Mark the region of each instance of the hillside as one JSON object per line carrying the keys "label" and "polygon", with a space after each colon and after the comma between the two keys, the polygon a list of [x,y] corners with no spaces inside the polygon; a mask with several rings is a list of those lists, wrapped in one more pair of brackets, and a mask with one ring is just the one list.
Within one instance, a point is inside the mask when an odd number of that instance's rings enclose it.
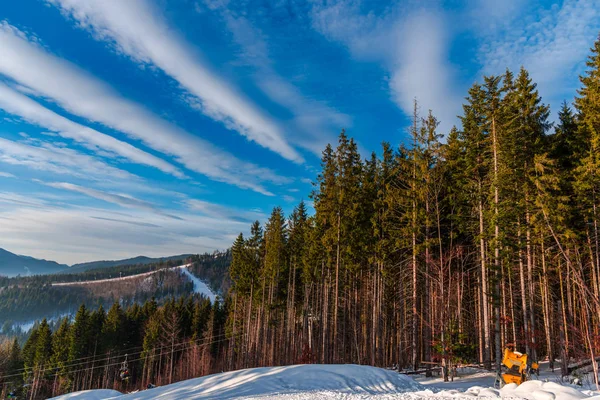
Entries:
{"label": "hillside", "polygon": [[51,261],[15,254],[1,248],[0,249],[0,275],[11,277],[19,275],[24,276],[31,275],[52,274],[68,268],[68,265],[60,264],[54,261]]}
{"label": "hillside", "polygon": [[141,255],[136,257],[126,259],[114,260],[103,260],[74,264],[70,266],[66,264],[61,264],[51,260],[39,259],[23,255],[18,255],[0,248],[0,276],[14,277],[18,275],[23,276],[53,274],[75,274],[97,269],[134,265],[146,265],[171,261],[182,260],[192,256],[192,254],[186,254],[162,257],[149,257]]}
{"label": "hillside", "polygon": [[[73,314],[80,305],[84,304],[94,310],[101,304],[108,308],[115,301],[119,300],[122,305],[141,303],[153,297],[160,303],[170,296],[178,297],[195,293],[202,293],[212,299],[219,295],[223,298],[231,284],[228,272],[231,256],[230,250],[222,253],[201,254],[183,258],[169,257],[154,263],[99,267],[76,273],[60,273],[24,277],[0,278],[0,336],[20,334],[22,329],[28,330],[36,320],[40,320],[44,317],[56,322],[59,317]],[[189,268],[172,269],[187,263]]]}

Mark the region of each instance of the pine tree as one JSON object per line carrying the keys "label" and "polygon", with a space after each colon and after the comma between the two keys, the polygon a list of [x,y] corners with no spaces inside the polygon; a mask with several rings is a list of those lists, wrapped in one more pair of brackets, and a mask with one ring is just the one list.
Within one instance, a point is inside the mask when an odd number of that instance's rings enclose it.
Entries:
{"label": "pine tree", "polygon": [[25,343],[22,350],[22,354],[24,366],[24,379],[27,381],[31,380],[32,375],[35,364],[35,360],[37,348],[37,343],[39,334],[39,330],[38,326],[34,326],[30,332],[29,337]]}
{"label": "pine tree", "polygon": [[103,348],[117,349],[129,347],[129,333],[126,315],[119,303],[115,301],[108,312],[102,329],[103,343]]}
{"label": "pine tree", "polygon": [[101,304],[97,309],[90,314],[89,322],[90,326],[90,330],[89,343],[88,345],[90,350],[95,354],[101,354],[104,352],[104,348],[101,347],[104,343],[103,336],[104,325],[106,320],[106,314],[104,309]]}
{"label": "pine tree", "polygon": [[62,319],[58,328],[52,337],[52,348],[50,361],[54,372],[59,375],[55,380],[59,386],[53,389],[53,392],[57,391],[61,392],[67,390],[71,382],[68,378],[68,370],[67,365],[69,357],[70,339],[70,330],[71,326],[68,318]]}
{"label": "pine tree", "polygon": [[90,355],[90,349],[88,348],[90,332],[90,316],[88,311],[83,303],[79,308],[77,312],[71,329],[70,336],[69,357],[69,361],[77,360],[83,357]]}
{"label": "pine tree", "polygon": [[575,105],[579,113],[578,124],[578,133],[581,138],[586,138],[586,145],[580,164],[576,170],[576,189],[579,196],[579,204],[583,206],[585,223],[588,231],[587,235],[591,238],[592,246],[591,262],[595,275],[600,276],[600,229],[599,225],[600,209],[600,37],[596,41],[586,64],[588,69],[585,75],[579,78],[583,86],[578,92],[578,96],[575,101]]}

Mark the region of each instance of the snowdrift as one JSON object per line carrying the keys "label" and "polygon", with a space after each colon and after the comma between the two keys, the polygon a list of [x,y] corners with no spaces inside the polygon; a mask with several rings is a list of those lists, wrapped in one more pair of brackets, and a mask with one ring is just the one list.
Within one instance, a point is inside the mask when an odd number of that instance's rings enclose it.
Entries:
{"label": "snowdrift", "polygon": [[70,400],[74,399],[79,400],[103,400],[111,398],[114,398],[118,396],[122,396],[122,393],[115,390],[103,389],[98,389],[96,390],[90,390],[71,393],[56,397],[54,399],[66,400]]}
{"label": "snowdrift", "polygon": [[474,386],[461,390],[443,390],[439,388],[428,389],[411,378],[393,371],[368,366],[350,365],[296,365],[292,366],[247,369],[222,373],[180,382],[165,386],[129,394],[123,394],[110,390],[99,390],[73,393],[55,398],[55,400],[85,399],[148,400],[152,399],[169,400],[206,399],[261,399],[266,400],[285,399],[289,400],[352,399],[405,400],[428,399],[466,399],[470,398],[546,400],[600,400],[600,394],[586,393],[569,386],[563,386],[554,382],[530,381],[518,386],[514,384],[507,385],[500,390],[481,386]]}
{"label": "snowdrift", "polygon": [[533,380],[522,383],[519,387],[514,383],[506,385],[500,390],[492,388],[479,386],[472,386],[465,391],[451,390],[442,390],[435,393],[429,390],[414,393],[414,396],[432,399],[440,398],[447,399],[483,398],[492,399],[506,398],[515,399],[540,400],[578,400],[582,399],[591,400],[600,400],[600,395],[587,394],[570,386],[566,386],[553,382],[545,382],[538,380]]}
{"label": "snowdrift", "polygon": [[[241,397],[260,398],[284,398],[288,399],[305,398],[319,398],[316,392],[322,393],[327,392],[333,394],[358,395],[362,398],[379,397],[379,395],[391,395],[411,391],[421,391],[426,388],[408,377],[396,372],[373,367],[353,365],[296,365],[292,366],[257,368],[226,372],[180,382],[165,386],[116,397],[120,400],[140,400],[161,399],[165,400],[210,399],[236,399]],[[60,400],[72,399],[77,397],[61,397],[55,399]],[[93,398],[82,396],[81,399]]]}

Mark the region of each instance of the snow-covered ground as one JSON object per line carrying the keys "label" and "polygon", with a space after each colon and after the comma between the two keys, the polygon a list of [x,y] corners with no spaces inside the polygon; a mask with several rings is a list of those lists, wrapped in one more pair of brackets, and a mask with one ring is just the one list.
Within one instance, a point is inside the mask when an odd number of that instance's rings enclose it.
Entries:
{"label": "snow-covered ground", "polygon": [[187,268],[182,268],[183,273],[191,280],[194,286],[193,290],[196,293],[202,294],[208,298],[209,298],[212,303],[214,303],[216,299],[216,295],[212,291],[206,284],[191,273],[189,271]]}
{"label": "snow-covered ground", "polygon": [[115,390],[103,389],[99,389],[97,390],[92,390],[76,392],[68,394],[54,398],[54,399],[69,400],[75,399],[80,400],[103,400],[113,398],[118,398],[123,394]]}
{"label": "snow-covered ground", "polygon": [[[26,321],[15,322],[11,325],[13,330],[19,329],[23,333],[27,333],[32,329],[36,322],[41,322],[41,318],[38,318]],[[66,317],[73,318],[75,312],[69,311],[59,313],[49,317],[46,317],[48,323],[56,322]]]}
{"label": "snow-covered ground", "polygon": [[[469,373],[453,382],[445,383],[436,378],[418,382],[409,377],[390,370],[358,365],[322,365],[315,364],[249,369],[222,373],[180,382],[135,393],[120,395],[112,391],[91,391],[72,394],[55,398],[57,400],[84,399],[148,400],[153,399],[170,400],[205,399],[288,400],[329,399],[364,400],[368,399],[379,400],[397,399],[402,400],[429,399],[433,400],[445,399],[491,398],[541,400],[600,400],[600,392],[581,390],[552,381],[530,381],[518,386],[511,384],[498,391],[490,387],[493,383],[493,374],[475,372]],[[478,381],[484,385],[477,385]]]}

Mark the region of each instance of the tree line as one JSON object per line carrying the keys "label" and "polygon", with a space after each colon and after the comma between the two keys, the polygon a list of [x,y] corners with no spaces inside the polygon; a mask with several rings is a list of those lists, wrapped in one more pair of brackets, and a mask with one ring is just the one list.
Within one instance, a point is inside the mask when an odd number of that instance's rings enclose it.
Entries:
{"label": "tree line", "polygon": [[[76,312],[78,305],[84,303],[89,309],[94,309],[101,305],[108,307],[118,299],[125,305],[144,302],[153,297],[160,302],[170,297],[186,296],[192,292],[193,286],[186,278],[174,272],[169,273],[168,268],[188,263],[193,264],[188,268],[193,274],[204,281],[217,293],[227,293],[230,283],[227,270],[231,260],[231,252],[227,251],[193,255],[181,260],[176,259],[147,264],[135,264],[93,269],[77,273],[27,276],[29,277],[0,278],[0,332],[0,337],[19,335],[19,331],[14,329],[13,323],[48,317],[68,312]],[[157,270],[156,275],[150,276],[151,284],[141,285],[135,280],[130,281],[137,287],[121,287],[117,284],[99,284],[92,286],[51,286],[57,282],[80,282],[131,276]]]}
{"label": "tree line", "polygon": [[[208,299],[194,295],[176,299],[172,298],[161,306],[153,299],[140,305],[136,303],[124,308],[116,301],[107,312],[102,306],[92,312],[82,304],[73,320],[64,317],[53,332],[45,318],[34,327],[22,348],[16,339],[0,344],[0,397],[4,398],[11,392],[28,399],[42,399],[74,391],[102,388],[113,388],[124,392],[138,388],[145,388],[148,384],[162,385],[222,370],[224,357],[222,353],[227,340],[225,303],[212,304]],[[126,366],[128,379],[124,380],[120,374]]]}

